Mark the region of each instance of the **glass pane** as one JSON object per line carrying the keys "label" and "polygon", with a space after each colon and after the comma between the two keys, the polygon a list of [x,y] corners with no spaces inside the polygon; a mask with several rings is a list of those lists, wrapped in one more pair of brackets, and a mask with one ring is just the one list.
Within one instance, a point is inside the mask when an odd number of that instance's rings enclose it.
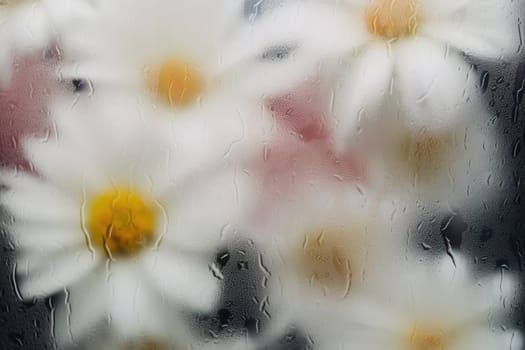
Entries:
{"label": "glass pane", "polygon": [[0,0],[0,316],[0,349],[195,349],[524,350],[524,293],[523,171],[525,65],[523,43],[525,3],[515,0],[151,0],[146,2],[113,0]]}

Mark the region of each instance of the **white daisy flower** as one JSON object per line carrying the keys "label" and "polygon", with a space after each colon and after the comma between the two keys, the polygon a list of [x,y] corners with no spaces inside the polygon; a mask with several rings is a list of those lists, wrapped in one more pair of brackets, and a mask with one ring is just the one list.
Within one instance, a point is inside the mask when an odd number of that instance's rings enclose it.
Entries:
{"label": "white daisy flower", "polygon": [[502,151],[499,140],[495,137],[493,128],[486,113],[468,117],[447,129],[422,129],[418,131],[396,128],[397,120],[386,120],[376,123],[370,123],[362,129],[365,133],[375,128],[382,137],[372,141],[369,154],[370,180],[387,192],[424,202],[425,205],[430,204],[441,209],[464,207],[466,202],[472,207],[500,193],[500,181],[502,169]]}
{"label": "white daisy flower", "polygon": [[[195,158],[202,157],[201,138],[172,139],[173,135],[165,130],[162,116],[155,117],[156,110],[140,109],[133,97],[116,95],[99,100],[80,101],[76,104],[58,103],[52,111],[54,134],[45,140],[31,139],[24,143],[27,157],[38,175],[22,173],[2,176],[8,191],[2,195],[2,204],[14,218],[9,230],[18,251],[16,272],[19,277],[19,294],[25,299],[48,296],[66,290],[67,302],[55,309],[56,337],[60,343],[69,343],[83,337],[96,324],[106,319],[121,336],[158,335],[179,337],[183,332],[175,313],[168,306],[173,305],[199,311],[212,309],[221,285],[209,270],[207,260],[221,242],[228,226],[236,221],[243,208],[251,206],[243,195],[249,192],[243,187],[244,173],[232,166],[214,167],[212,173],[198,172],[203,163]],[[214,130],[214,134],[229,135],[230,131]]]}
{"label": "white daisy flower", "polygon": [[521,350],[523,345],[523,336],[519,331],[508,327],[508,316],[518,295],[517,283],[508,275],[499,274],[476,281],[469,275],[465,260],[456,254],[455,263],[446,255],[439,263],[427,265],[419,261],[403,270],[391,266],[385,268],[382,281],[351,301],[347,308],[342,308],[322,325],[313,336],[319,349],[380,349],[403,350],[491,350],[500,349]]}
{"label": "white daisy flower", "polygon": [[253,22],[247,21],[243,16],[244,2],[239,0],[149,1],[118,1],[92,1],[93,5],[73,16],[61,16],[59,8],[52,11],[56,16],[55,21],[60,31],[60,44],[64,51],[64,64],[61,70],[62,76],[70,78],[77,77],[92,80],[97,89],[103,86],[114,86],[144,92],[151,101],[178,111],[193,107],[197,108],[213,96],[248,97],[260,99],[261,95],[282,93],[301,81],[307,72],[312,70],[317,63],[311,46],[330,48],[332,42],[318,35],[309,40],[304,40],[293,59],[281,60],[286,45],[293,45],[287,39],[296,37],[304,23],[297,19],[291,5],[275,14],[269,13]]}
{"label": "white daisy flower", "polygon": [[[385,119],[393,111],[400,110],[403,118],[399,124],[417,131],[424,127],[428,129],[446,128],[464,116],[478,112],[484,105],[478,87],[478,76],[465,56],[495,59],[517,54],[519,47],[519,2],[510,0],[326,0],[304,2],[303,13],[332,11],[333,23],[330,28],[338,27],[345,32],[348,38],[345,44],[338,48],[341,61],[340,81],[334,92],[334,113],[338,123],[336,134],[340,144],[348,144],[360,130],[360,121],[370,118]],[[314,22],[312,26],[322,28]]]}
{"label": "white daisy flower", "polygon": [[402,207],[386,201],[379,202],[371,196],[363,196],[357,189],[339,188],[327,188],[326,192],[320,190],[296,207],[296,211],[287,210],[287,219],[260,233],[254,240],[264,253],[264,264],[270,273],[269,282],[269,306],[265,308],[272,318],[268,338],[275,336],[284,330],[286,326],[293,323],[307,330],[315,329],[323,318],[318,316],[327,314],[345,304],[358,291],[368,284],[368,275],[380,268],[387,255],[391,261],[402,259],[404,239],[396,228],[401,226],[407,217]]}
{"label": "white daisy flower", "polygon": [[49,44],[52,39],[52,28],[48,17],[46,13],[44,1],[32,0],[0,0],[0,42],[2,46],[0,53],[0,88],[6,88],[10,82],[14,68],[14,60],[17,55],[21,55],[42,50]]}

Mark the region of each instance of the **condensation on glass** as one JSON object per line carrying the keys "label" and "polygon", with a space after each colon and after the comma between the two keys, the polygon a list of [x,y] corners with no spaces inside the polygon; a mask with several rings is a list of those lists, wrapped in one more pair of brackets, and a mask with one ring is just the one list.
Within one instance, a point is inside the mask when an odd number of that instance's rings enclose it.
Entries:
{"label": "condensation on glass", "polygon": [[0,0],[0,227],[2,267],[0,271],[0,349],[253,349],[522,350],[524,344],[524,238],[522,194],[525,70],[523,43],[525,4],[516,0],[366,0],[126,1]]}

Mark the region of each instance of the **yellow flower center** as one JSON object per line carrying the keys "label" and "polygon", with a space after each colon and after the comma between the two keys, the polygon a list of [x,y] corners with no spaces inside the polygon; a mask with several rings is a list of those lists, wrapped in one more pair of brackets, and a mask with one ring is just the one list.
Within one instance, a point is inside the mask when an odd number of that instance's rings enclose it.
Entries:
{"label": "yellow flower center", "polygon": [[418,13],[419,5],[417,0],[375,0],[369,4],[365,11],[366,22],[368,31],[373,34],[388,39],[390,39],[413,35],[417,32],[419,21]]}
{"label": "yellow flower center", "polygon": [[425,183],[432,182],[436,175],[441,173],[447,169],[452,155],[456,154],[458,145],[460,144],[461,136],[461,132],[456,132],[445,131],[445,132],[432,134],[427,132],[416,133],[409,133],[400,139],[398,159],[401,161],[400,166],[407,172],[406,176],[408,176],[407,180],[419,183]]}
{"label": "yellow flower center", "polygon": [[156,213],[154,204],[150,201],[147,201],[137,193],[129,190],[113,190],[95,197],[90,204],[87,219],[87,227],[92,243],[105,251],[109,257],[118,256],[130,256],[136,254],[151,243],[155,237],[156,225]]}
{"label": "yellow flower center", "polygon": [[421,330],[416,328],[412,332],[409,338],[410,350],[445,350],[446,339],[444,334],[442,331],[430,330]]}
{"label": "yellow flower center", "polygon": [[305,240],[301,249],[295,255],[295,265],[299,274],[311,283],[316,285],[322,288],[325,294],[346,294],[349,290],[351,286],[352,276],[352,268],[350,262],[351,243],[347,234],[341,230],[324,230],[306,236]]}
{"label": "yellow flower center", "polygon": [[202,74],[196,66],[188,62],[174,59],[165,60],[158,68],[154,69],[146,68],[147,79],[151,89],[157,96],[171,107],[175,109],[187,106],[197,101],[204,91],[204,80]]}

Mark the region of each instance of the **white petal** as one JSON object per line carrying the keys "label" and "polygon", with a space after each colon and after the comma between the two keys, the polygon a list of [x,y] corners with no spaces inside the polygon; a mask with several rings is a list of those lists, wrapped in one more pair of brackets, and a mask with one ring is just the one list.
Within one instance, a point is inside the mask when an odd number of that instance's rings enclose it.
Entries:
{"label": "white petal", "polygon": [[[128,11],[126,20],[120,16],[122,7],[129,1],[114,1],[110,3],[103,1],[98,1],[97,8],[98,12],[106,17],[106,21],[114,21],[113,30],[122,33],[128,32],[132,34],[129,38],[135,37],[140,43],[150,41],[157,43],[164,41],[164,46],[169,46],[175,44],[190,44],[196,36],[203,38],[196,45],[211,47],[218,47],[237,19],[242,20],[242,2],[235,0],[226,0],[219,2],[212,0],[197,0],[189,2],[180,1],[167,3],[161,0],[153,0],[147,3],[135,1]],[[130,18],[142,24],[139,28],[131,24]],[[184,50],[184,47],[179,47],[178,51]],[[123,45],[131,45],[131,42]]]}
{"label": "white petal", "polygon": [[[397,332],[401,331],[406,323],[406,315],[403,315],[389,299],[371,299],[364,295],[360,294],[349,303],[348,308],[352,315],[351,319],[354,323],[361,334],[373,333],[380,329],[388,332]],[[342,309],[340,315],[344,315],[346,309]],[[345,322],[340,322],[342,328],[344,323]]]}
{"label": "white petal", "polygon": [[375,119],[379,117],[379,112],[390,92],[389,89],[392,76],[393,59],[385,45],[381,43],[373,45],[367,46],[355,59],[350,62],[351,66],[342,79],[341,85],[335,90],[334,113],[336,118],[335,137],[337,143],[342,146],[347,145],[351,142],[353,137],[357,134],[360,122],[363,118],[370,118]]}
{"label": "white petal", "polygon": [[2,174],[2,183],[8,187],[8,192],[2,195],[2,203],[10,214],[14,216],[15,222],[50,225],[52,224],[56,225],[79,224],[79,216],[80,202],[76,202],[61,191],[51,185],[36,177],[22,173],[14,175]]}
{"label": "white petal", "polygon": [[172,332],[185,337],[187,332],[177,319],[173,311],[166,307],[169,305],[148,281],[147,277],[140,274],[145,271],[139,267],[139,262],[117,262],[110,267],[110,271],[106,285],[108,298],[108,314],[110,318],[111,326],[117,334],[125,339],[139,336],[160,336],[165,337]]}
{"label": "white petal", "polygon": [[404,350],[404,348],[398,347],[396,343],[398,339],[392,336],[392,334],[385,330],[381,329],[374,329],[372,330],[365,330],[358,334],[351,332],[349,334],[344,332],[337,336],[326,336],[322,333],[311,332],[312,334],[314,345],[317,349],[329,350],[354,349],[379,350]]}
{"label": "white petal", "polygon": [[468,6],[473,2],[470,0],[443,0],[439,1],[429,0],[421,0],[421,7],[422,15],[426,19],[430,19],[434,17],[440,16],[444,16],[449,15],[455,12]]}
{"label": "white petal", "polygon": [[60,32],[64,22],[73,22],[82,16],[95,15],[93,5],[91,0],[77,0],[73,2],[58,0],[41,0],[45,7],[49,17],[51,18],[54,25]]}
{"label": "white petal", "polygon": [[421,128],[438,130],[455,124],[465,118],[482,109],[484,105],[476,86],[478,77],[471,65],[465,62],[461,56],[448,50],[445,46],[436,45],[423,39],[415,39],[402,41],[396,47],[396,63],[394,81],[396,92],[398,93],[403,115],[411,127],[417,130]]}
{"label": "white petal", "polygon": [[[218,2],[207,0],[166,2],[153,0],[147,3],[136,1],[130,6],[128,1],[110,1],[112,2],[95,1],[91,8],[87,8],[83,11],[77,11],[66,20],[64,16],[60,16],[61,43],[65,53],[66,66],[62,73],[70,76],[72,74],[93,80],[100,84],[108,83],[142,85],[144,67],[155,64],[169,58],[188,60],[200,66],[206,66],[209,60],[217,59],[216,53],[235,21],[242,19],[242,1],[232,0]],[[123,7],[128,7],[125,18],[120,15]],[[193,40],[198,36],[202,40]],[[100,40],[101,36],[107,39]]]}
{"label": "white petal", "polygon": [[493,59],[517,55],[520,46],[518,13],[523,13],[524,7],[517,1],[503,0],[471,0],[466,3],[460,2],[463,6],[456,8],[450,13],[436,14],[432,17],[422,21],[420,30],[421,34],[438,40],[468,54]]}
{"label": "white petal", "polygon": [[100,269],[94,271],[84,279],[78,283],[68,288],[63,300],[61,298],[54,312],[54,338],[60,346],[66,346],[82,340],[94,330],[98,323],[104,320],[107,310],[106,282],[104,278],[104,271],[101,266]]}
{"label": "white petal", "polygon": [[495,324],[500,324],[508,312],[503,308],[507,305],[511,305],[518,293],[514,279],[510,276],[495,274],[480,281],[476,281],[472,279],[466,257],[455,252],[454,256],[455,266],[450,258],[444,254],[436,266],[427,268],[426,273],[422,271],[411,274],[419,310],[423,316],[432,314],[435,319],[445,319],[450,328],[461,328],[480,323]]}
{"label": "white petal", "polygon": [[360,30],[361,26],[346,17],[335,8],[325,5],[312,2],[288,3],[282,7],[266,13],[237,32],[223,49],[217,72],[222,79],[228,78],[237,93],[249,97],[259,97],[263,95],[279,95],[300,84],[318,73],[319,64],[326,58],[333,58],[342,53],[348,52],[354,47],[362,44],[368,36]]}
{"label": "white petal", "polygon": [[64,250],[69,250],[73,248],[81,248],[86,247],[86,238],[78,229],[80,223],[77,221],[76,226],[72,225],[66,225],[62,226],[52,225],[48,226],[42,225],[16,225],[10,232],[16,245],[21,252],[30,254],[33,253],[44,253],[48,254]]}
{"label": "white petal", "polygon": [[238,168],[228,167],[224,169],[217,169],[213,178],[204,181],[198,180],[184,183],[184,187],[176,188],[174,192],[166,194],[171,197],[165,199],[166,208],[169,224],[165,235],[163,239],[178,247],[192,251],[203,252],[209,252],[215,250],[217,246],[223,244],[225,239],[248,212],[254,208],[257,198],[250,175]]}
{"label": "white petal", "polygon": [[[79,203],[82,197],[82,189],[92,190],[100,187],[100,180],[89,176],[97,167],[93,165],[91,158],[92,153],[84,153],[85,150],[70,144],[65,140],[55,140],[51,139],[45,140],[30,139],[25,141],[24,149],[28,160],[40,175],[53,186],[58,188]],[[79,154],[84,154],[80,158]],[[90,168],[91,172],[86,171]]]}
{"label": "white petal", "polygon": [[155,283],[161,293],[183,307],[200,312],[209,311],[213,308],[218,300],[221,286],[218,279],[213,276],[205,259],[181,252],[176,249],[169,249],[169,247],[164,247],[156,252],[152,252],[146,257],[147,267],[147,274]]}
{"label": "white petal", "polygon": [[503,271],[497,274],[494,274],[485,278],[478,283],[478,288],[484,297],[483,303],[486,305],[486,310],[493,314],[498,318],[510,312],[511,305],[517,300],[519,300],[520,292],[518,281],[512,274]]}
{"label": "white petal", "polygon": [[487,327],[480,327],[463,335],[463,333],[458,342],[454,344],[453,350],[492,350],[499,349],[518,350],[522,349],[522,336],[519,331],[513,330],[502,331],[498,330],[494,331]]}
{"label": "white petal", "polygon": [[19,286],[20,293],[26,300],[35,297],[46,297],[65,289],[83,278],[99,264],[100,260],[85,247],[80,250],[64,251],[53,256],[32,254],[23,255],[18,258],[16,267],[17,273],[22,276]]}
{"label": "white petal", "polygon": [[399,334],[403,334],[409,327],[404,314],[394,309],[388,304],[389,300],[373,301],[362,295],[331,306],[319,304],[322,317],[317,318],[317,311],[300,320],[299,325],[308,324],[307,332],[312,336],[316,349],[378,349],[389,349],[402,350],[397,345]]}
{"label": "white petal", "polygon": [[469,269],[467,264],[468,262],[467,258],[463,254],[457,253],[453,253],[453,259],[447,254],[443,254],[437,262],[436,266],[430,267],[427,271],[427,275],[431,274],[436,276],[442,284],[449,284],[455,282],[459,282],[459,284],[463,284],[467,281]]}
{"label": "white petal", "polygon": [[143,87],[143,77],[132,63],[136,62],[118,62],[107,59],[103,60],[90,57],[79,59],[72,62],[68,61],[64,61],[58,68],[58,73],[62,80],[82,79],[90,83],[89,88],[100,87],[106,87],[123,90],[132,87]]}
{"label": "white petal", "polygon": [[524,334],[517,330],[515,331],[507,331],[505,335],[506,339],[506,344],[508,344],[508,349],[511,350],[517,350],[522,349],[525,344]]}
{"label": "white petal", "polygon": [[17,43],[17,48],[26,52],[30,50],[41,49],[48,44],[51,37],[51,27],[47,13],[44,6],[40,3],[38,3],[19,5],[21,7],[16,9],[16,13],[12,23],[16,26],[13,29],[13,35],[12,39]]}
{"label": "white petal", "polygon": [[[60,102],[54,110],[57,121],[57,128],[62,137],[59,137],[57,143],[66,143],[76,148],[78,152],[86,155],[87,161],[84,167],[83,174],[86,178],[86,182],[100,179],[100,185],[111,186],[109,179],[113,182],[130,181],[147,183],[146,178],[150,178],[160,169],[166,169],[166,164],[169,142],[169,122],[172,117],[162,109],[155,109],[150,105],[142,102],[138,92],[129,90],[123,91],[105,88],[100,88],[93,96],[82,96],[76,101],[74,106],[69,108],[66,100]],[[73,136],[77,139],[70,140]]]}
{"label": "white petal", "polygon": [[[220,48],[233,27],[239,23],[242,19],[244,2],[236,0],[226,0],[218,2],[214,0],[198,0],[189,2],[173,2],[171,5],[171,14],[177,16],[178,28],[179,34],[184,36],[191,41],[196,35],[207,38],[201,41],[200,45],[209,47]],[[171,27],[172,25],[173,18],[166,20]],[[164,6],[165,2],[161,0],[160,3]]]}
{"label": "white petal", "polygon": [[233,96],[220,94],[209,98],[202,105],[181,114],[173,121],[171,131],[171,142],[174,146],[170,158],[170,173],[174,181],[190,176],[195,176],[204,172],[206,176],[217,167],[231,162],[237,164],[262,154],[264,146],[270,137],[273,126],[271,117],[266,109],[258,104],[251,104],[244,101],[232,103],[224,101],[232,101]]}
{"label": "white petal", "polygon": [[15,55],[21,55],[42,50],[51,41],[51,26],[46,12],[42,4],[38,3],[33,3],[4,6],[0,6],[0,42],[2,42],[2,51],[0,54],[0,87],[7,87],[10,81],[14,67],[13,62]]}
{"label": "white petal", "polygon": [[106,90],[95,96],[82,96],[73,104],[65,98],[59,99],[53,107],[52,114],[54,118],[56,134],[46,140],[31,140],[26,142],[26,154],[39,173],[57,186],[77,196],[83,190],[89,193],[104,190],[111,186],[112,182],[127,181],[131,178],[145,178],[151,175],[165,157],[167,150],[167,139],[161,135],[169,133],[166,129],[169,125],[166,117],[163,126],[158,112],[141,104],[136,95],[128,92],[115,92]]}

